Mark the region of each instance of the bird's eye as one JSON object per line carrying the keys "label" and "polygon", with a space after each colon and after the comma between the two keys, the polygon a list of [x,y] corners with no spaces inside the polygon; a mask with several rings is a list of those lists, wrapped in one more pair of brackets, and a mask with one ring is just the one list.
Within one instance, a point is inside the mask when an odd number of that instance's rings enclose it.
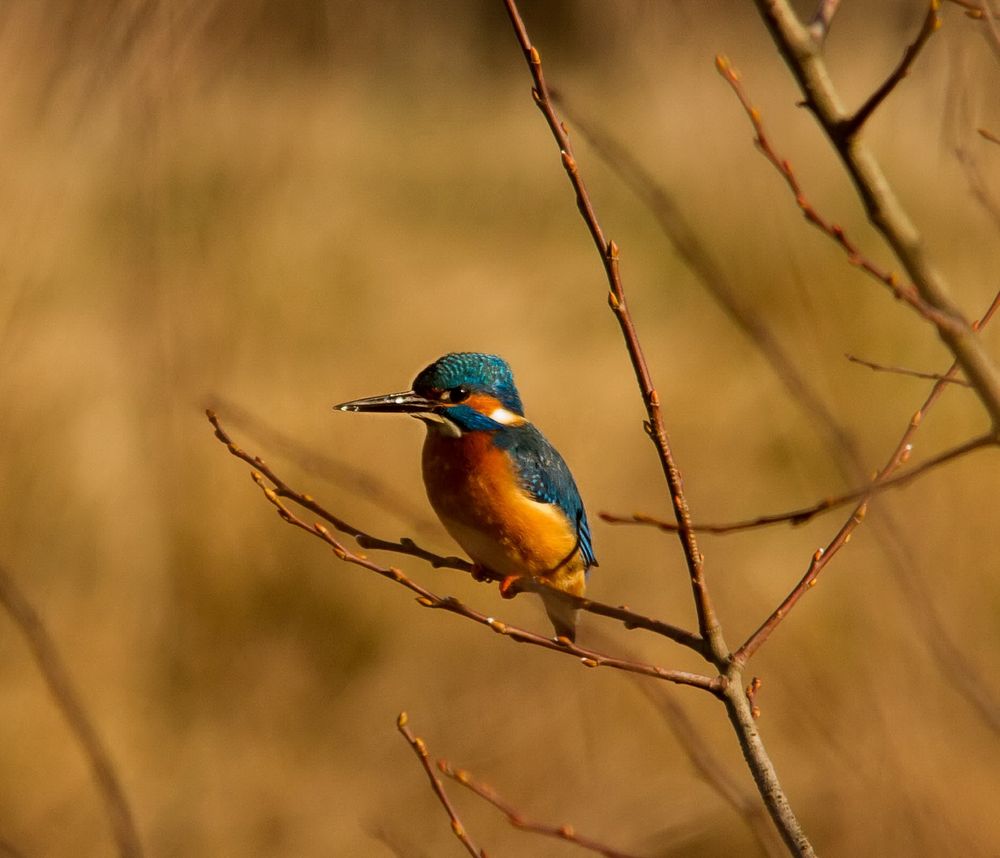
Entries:
{"label": "bird's eye", "polygon": [[471,390],[464,385],[460,385],[450,389],[445,392],[447,401],[454,403],[459,403],[467,399],[471,395]]}

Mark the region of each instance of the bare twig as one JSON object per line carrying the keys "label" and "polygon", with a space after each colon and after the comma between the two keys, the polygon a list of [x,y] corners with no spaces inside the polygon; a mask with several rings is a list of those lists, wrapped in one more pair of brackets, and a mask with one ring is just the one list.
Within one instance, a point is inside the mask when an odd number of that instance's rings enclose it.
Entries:
{"label": "bare twig", "polygon": [[534,84],[532,91],[535,102],[542,113],[559,148],[564,169],[576,194],[577,205],[601,258],[610,288],[608,299],[622,332],[647,412],[646,430],[656,447],[669,490],[691,583],[698,618],[699,632],[707,642],[717,665],[724,665],[729,653],[723,638],[704,576],[703,559],[690,523],[690,514],[679,469],[675,463],[662,417],[659,397],[651,377],[625,297],[619,269],[619,248],[613,240],[606,240],[588,193],[579,171],[567,130],[557,115],[543,74],[540,55],[532,43],[514,0],[504,0],[507,11],[528,65]]}
{"label": "bare twig", "polygon": [[422,534],[437,532],[438,528],[418,506],[402,495],[394,486],[352,463],[306,447],[299,441],[250,411],[224,398],[213,396],[209,407],[214,411],[225,411],[228,420],[270,450],[274,450],[293,461],[309,474],[320,476],[335,484],[348,487],[380,508],[410,523]]}
{"label": "bare twig", "polygon": [[921,28],[914,42],[907,47],[900,62],[884,82],[849,119],[844,120],[842,131],[847,136],[855,135],[876,110],[908,73],[910,68],[924,46],[941,25],[941,20],[937,13],[940,5],[939,0],[931,0]]}
{"label": "bare twig", "polygon": [[525,831],[562,840],[609,858],[637,858],[633,853],[627,853],[577,833],[574,827],[568,824],[558,825],[551,825],[531,820],[515,807],[501,798],[492,787],[474,779],[468,771],[454,768],[446,759],[438,759],[437,768],[445,775],[465,787],[496,808],[505,815],[511,825]]}
{"label": "bare twig", "polygon": [[961,386],[969,387],[968,382],[958,377],[949,377],[944,374],[925,372],[903,367],[879,364],[850,354],[845,355],[848,361],[864,366],[878,372],[893,373],[921,379],[940,381]]}
{"label": "bare twig", "polygon": [[429,759],[429,755],[423,739],[415,736],[408,726],[408,716],[405,711],[400,713],[397,719],[397,729],[410,745],[425,771],[436,796],[449,817],[452,831],[463,845],[468,853],[476,858],[487,858],[487,853],[476,846],[469,836],[455,809],[445,791],[442,783],[435,773]]}
{"label": "bare twig", "polygon": [[976,131],[985,139],[996,144],[1000,145],[1000,137],[988,130],[984,128],[980,128]]}
{"label": "bare twig", "polygon": [[985,24],[987,40],[996,58],[1000,61],[1000,26],[997,21],[998,17],[997,12],[992,10],[984,3],[972,2],[972,0],[949,0],[954,4],[963,8],[968,17],[981,21]]}
{"label": "bare twig", "polygon": [[121,858],[142,858],[142,847],[127,798],[109,754],[86,711],[56,646],[39,615],[5,569],[0,566],[0,603],[23,635],[56,705],[62,714],[88,762],[97,788],[102,797],[118,853]]}
{"label": "bare twig", "polygon": [[[287,498],[322,518],[340,532],[352,536],[362,548],[387,551],[414,557],[425,561],[435,568],[448,568],[472,574],[474,566],[470,562],[458,557],[438,555],[420,547],[411,539],[404,537],[396,541],[385,540],[363,531],[330,512],[314,500],[310,495],[298,492],[281,479],[260,457],[251,455],[236,445],[213,411],[209,408],[205,413],[214,428],[216,437],[225,445],[231,454],[245,462],[269,480],[274,486],[273,490],[278,497]],[[689,631],[631,611],[624,607],[618,607],[554,590],[541,581],[522,579],[520,589],[537,592],[546,587],[546,593],[571,604],[577,609],[618,620],[628,629],[641,628],[669,638],[700,653],[705,651],[704,639]]]}
{"label": "bare twig", "polygon": [[936,323],[946,324],[947,320],[940,317],[919,295],[913,286],[901,283],[896,274],[880,267],[863,254],[857,244],[848,238],[842,227],[829,221],[818,212],[806,196],[789,161],[781,157],[773,148],[764,126],[760,112],[752,103],[742,83],[741,77],[726,57],[719,55],[716,59],[717,69],[733,90],[750,120],[755,132],[755,145],[783,178],[806,220],[819,229],[837,243],[847,255],[848,262],[884,284],[897,300],[902,300],[927,319]]}
{"label": "bare twig", "polygon": [[[984,447],[997,446],[998,440],[991,431],[947,450],[904,473],[890,478],[881,478],[882,474],[865,486],[840,495],[822,500],[811,506],[781,513],[766,515],[736,522],[692,525],[697,531],[718,534],[727,534],[782,523],[797,525],[803,524],[819,514],[831,510],[862,498],[869,499],[876,493],[905,485],[933,469]],[[638,514],[626,517],[600,513],[602,520],[615,524],[636,524],[652,526],[667,532],[674,532],[676,525],[654,517]],[[900,464],[908,460],[910,451],[906,450]],[[948,384],[955,380],[950,378],[942,378],[941,383]]]}
{"label": "bare twig", "polygon": [[[528,644],[577,657],[584,667],[606,666],[701,689],[720,697],[729,681],[723,676],[711,677],[686,671],[670,670],[655,665],[625,660],[584,648],[563,637],[554,640],[506,623],[469,608],[454,597],[439,596],[411,579],[400,568],[381,566],[349,550],[335,538],[326,526],[318,522],[311,525],[295,514],[281,499],[286,496],[329,521],[334,518],[309,496],[296,492],[284,483],[256,457],[250,458],[230,441],[215,416],[209,412],[209,419],[216,428],[216,435],[236,458],[256,464],[250,475],[283,521],[304,531],[326,543],[341,560],[368,570],[399,584],[417,595],[417,603],[423,607],[444,610],[489,628],[515,642]],[[274,484],[275,488],[266,485],[265,478]]]}

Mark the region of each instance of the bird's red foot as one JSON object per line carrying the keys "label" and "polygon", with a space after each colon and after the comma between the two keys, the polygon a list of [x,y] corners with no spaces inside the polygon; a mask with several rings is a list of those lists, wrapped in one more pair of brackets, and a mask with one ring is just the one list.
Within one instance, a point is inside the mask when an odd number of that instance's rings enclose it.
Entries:
{"label": "bird's red foot", "polygon": [[510,599],[515,597],[521,591],[518,582],[520,576],[514,575],[508,575],[501,583],[499,588],[501,596],[506,599]]}

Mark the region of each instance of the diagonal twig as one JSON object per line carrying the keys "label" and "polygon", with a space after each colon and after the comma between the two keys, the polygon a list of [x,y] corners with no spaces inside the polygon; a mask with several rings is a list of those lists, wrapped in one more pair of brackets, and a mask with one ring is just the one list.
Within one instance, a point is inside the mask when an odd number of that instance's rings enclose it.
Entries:
{"label": "diagonal twig", "polygon": [[902,300],[923,316],[936,324],[948,324],[949,320],[936,311],[922,299],[913,286],[901,283],[896,274],[882,268],[864,255],[858,245],[848,237],[842,227],[829,221],[819,213],[806,196],[790,162],[779,155],[772,146],[759,110],[753,105],[738,73],[726,57],[719,55],[716,59],[716,68],[733,90],[750,121],[754,130],[756,147],[781,176],[792,193],[805,219],[838,244],[846,254],[848,262],[884,284],[897,300]]}
{"label": "diagonal twig", "polygon": [[[340,532],[353,537],[361,548],[399,553],[426,561],[434,568],[448,568],[472,574],[474,566],[462,558],[438,555],[419,546],[411,539],[404,537],[396,541],[382,539],[360,529],[331,513],[310,495],[298,492],[281,479],[260,457],[251,455],[238,446],[224,428],[214,411],[207,409],[206,416],[214,428],[216,437],[224,444],[232,455],[247,463],[271,482],[278,497],[289,499],[322,518]],[[545,590],[546,594],[571,604],[574,608],[620,621],[626,629],[641,628],[671,639],[700,653],[704,653],[705,645],[701,637],[685,629],[633,612],[622,606],[614,606],[555,590],[542,582],[525,578],[518,583],[521,589],[534,592]]]}
{"label": "diagonal twig", "polygon": [[[282,497],[308,498],[282,484],[283,490],[266,485],[264,468],[257,467],[250,472],[252,478],[283,521],[308,533],[326,543],[340,560],[365,569],[400,585],[417,595],[417,605],[427,608],[444,610],[491,629],[498,634],[518,643],[525,643],[576,657],[584,667],[606,666],[708,691],[717,697],[723,694],[729,682],[724,676],[711,677],[686,671],[672,670],[653,665],[614,657],[580,646],[564,637],[555,640],[506,623],[471,609],[454,597],[442,597],[412,580],[400,568],[382,566],[350,550],[335,538],[324,524],[317,522],[311,525],[297,515],[283,502]],[[230,442],[226,444],[232,454],[245,461],[247,456]],[[309,497],[311,511],[324,509]],[[217,436],[221,441],[226,435],[217,428]],[[217,426],[218,421],[216,417],[212,424]],[[251,458],[252,463],[260,460]]]}
{"label": "diagonal twig", "polygon": [[855,135],[876,110],[908,73],[913,63],[930,38],[941,27],[941,20],[938,14],[940,0],[931,0],[920,30],[914,42],[908,46],[896,68],[851,117],[843,121],[842,133],[849,137]]}
{"label": "diagonal twig", "polygon": [[515,807],[500,797],[492,787],[478,781],[466,770],[453,767],[451,763],[444,759],[439,759],[436,766],[440,772],[465,787],[500,811],[513,826],[522,830],[562,840],[609,858],[638,858],[632,853],[627,853],[577,833],[574,827],[568,824],[552,825],[531,820]]}
{"label": "diagonal twig", "polygon": [[824,41],[828,34],[833,18],[837,11],[840,4],[840,0],[820,0],[818,7],[809,25],[809,31],[815,41],[820,44]]}
{"label": "diagonal twig", "polygon": [[397,729],[410,745],[425,771],[436,796],[449,817],[452,831],[465,848],[467,852],[475,858],[488,858],[487,853],[477,847],[469,836],[446,792],[441,781],[434,772],[429,760],[429,754],[423,739],[415,736],[408,726],[408,715],[404,710],[397,718]]}
{"label": "diagonal twig", "polygon": [[[733,659],[744,664],[767,639],[805,592],[815,585],[818,575],[837,552],[848,543],[853,532],[864,518],[870,496],[864,497],[828,545],[815,552],[804,575],[781,604],[738,649]],[[956,360],[942,378],[936,382],[922,405],[914,414],[886,463],[876,476],[873,485],[890,481],[894,472],[904,464],[912,447],[912,440],[923,420],[924,416],[948,386],[948,379],[959,373],[959,365]],[[972,702],[995,731],[1000,727],[1000,718],[990,694],[966,677],[959,677],[960,689],[966,698]],[[934,634],[930,645],[941,660],[952,663],[965,661],[954,649],[949,636]],[[984,315],[971,326],[978,332],[1000,309],[1000,292],[998,292]],[[935,631],[939,624],[936,614],[929,612],[925,615]],[[947,648],[947,652],[938,652],[941,647]]]}
{"label": "diagonal twig", "polygon": [[893,373],[926,380],[943,381],[961,386],[970,387],[969,383],[960,377],[952,377],[942,374],[919,371],[904,367],[884,365],[849,354],[844,355],[848,361],[864,366],[878,372]]}

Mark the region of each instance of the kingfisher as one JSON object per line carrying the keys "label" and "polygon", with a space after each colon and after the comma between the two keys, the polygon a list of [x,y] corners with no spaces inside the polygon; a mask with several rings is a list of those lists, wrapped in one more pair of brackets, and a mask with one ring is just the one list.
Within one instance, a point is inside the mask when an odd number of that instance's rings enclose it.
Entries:
{"label": "kingfisher", "polygon": [[[445,529],[473,561],[476,578],[501,580],[500,593],[508,599],[518,593],[521,578],[536,578],[555,589],[582,597],[590,568],[597,565],[584,506],[570,470],[560,454],[526,416],[509,364],[497,355],[463,352],[446,354],[419,372],[408,391],[358,399],[333,406],[340,411],[408,414],[426,423],[427,431],[422,454],[422,472],[428,499]],[[543,604],[557,635],[574,642],[577,610],[565,601],[541,592]]]}

